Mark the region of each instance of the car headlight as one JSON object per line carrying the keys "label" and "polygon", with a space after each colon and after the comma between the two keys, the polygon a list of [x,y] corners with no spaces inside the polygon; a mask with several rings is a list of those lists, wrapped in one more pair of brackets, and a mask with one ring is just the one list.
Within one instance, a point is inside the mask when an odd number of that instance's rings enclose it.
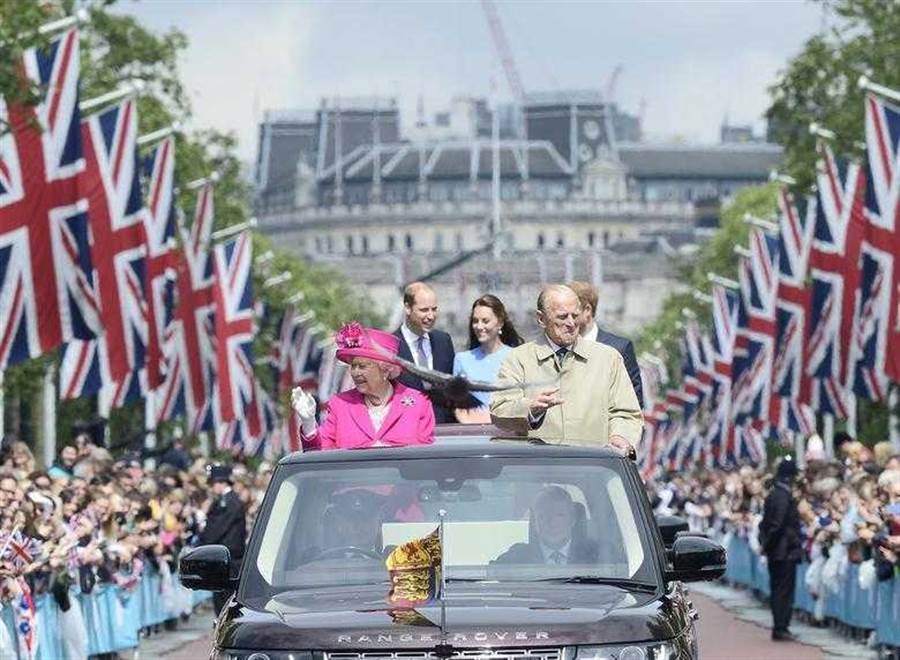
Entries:
{"label": "car headlight", "polygon": [[656,642],[658,643],[609,646],[581,646],[577,648],[575,660],[674,660],[676,656],[675,647],[669,642]]}
{"label": "car headlight", "polygon": [[227,649],[218,651],[217,660],[313,660],[313,654],[307,651],[271,651],[249,650],[232,650]]}

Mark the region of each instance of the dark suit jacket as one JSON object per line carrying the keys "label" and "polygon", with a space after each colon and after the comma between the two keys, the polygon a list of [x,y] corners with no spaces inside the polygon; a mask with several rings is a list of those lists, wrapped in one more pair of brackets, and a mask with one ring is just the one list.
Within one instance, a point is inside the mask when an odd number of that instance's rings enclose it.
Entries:
{"label": "dark suit jacket", "polygon": [[[448,333],[438,330],[433,330],[428,333],[431,342],[433,369],[445,373],[452,375],[455,352],[451,338]],[[420,391],[426,391],[422,379],[417,376],[404,372],[399,379],[402,384]],[[436,423],[451,423],[456,421],[453,412],[437,405],[433,405]],[[394,334],[400,338],[399,356],[409,361],[415,362],[412,352],[412,348],[406,342],[399,327]]]}
{"label": "dark suit jacket", "polygon": [[630,339],[599,329],[597,337],[597,341],[614,348],[620,353],[623,358],[627,372],[634,388],[641,410],[644,407],[641,376],[633,344]]}
{"label": "dark suit jacket", "polygon": [[[512,546],[492,563],[503,564],[542,564],[546,563],[540,544],[536,543],[518,543]],[[583,563],[588,564],[597,563],[599,553],[598,546],[593,540],[577,537],[572,539],[569,549],[569,555],[566,563],[577,564]]]}
{"label": "dark suit jacket", "polygon": [[199,538],[200,544],[221,544],[229,549],[232,562],[232,571],[239,567],[246,545],[246,523],[244,506],[239,497],[233,490],[215,499],[207,514],[207,523]]}
{"label": "dark suit jacket", "polygon": [[759,540],[764,552],[770,561],[800,561],[803,557],[801,530],[799,514],[792,494],[790,485],[777,480],[774,486],[765,501],[763,517],[759,526]]}

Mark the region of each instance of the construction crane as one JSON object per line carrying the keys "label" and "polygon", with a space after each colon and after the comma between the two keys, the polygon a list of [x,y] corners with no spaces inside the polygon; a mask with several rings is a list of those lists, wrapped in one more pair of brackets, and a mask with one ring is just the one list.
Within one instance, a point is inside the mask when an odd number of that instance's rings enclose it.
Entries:
{"label": "construction crane", "polygon": [[482,7],[485,13],[493,41],[503,68],[510,90],[515,100],[521,104],[525,96],[524,88],[499,15],[493,0],[481,0]]}
{"label": "construction crane", "polygon": [[620,63],[615,66],[608,80],[604,102],[604,123],[610,154],[614,159],[618,160],[618,149],[613,116],[615,99],[615,91],[618,80],[623,70],[623,65]]}

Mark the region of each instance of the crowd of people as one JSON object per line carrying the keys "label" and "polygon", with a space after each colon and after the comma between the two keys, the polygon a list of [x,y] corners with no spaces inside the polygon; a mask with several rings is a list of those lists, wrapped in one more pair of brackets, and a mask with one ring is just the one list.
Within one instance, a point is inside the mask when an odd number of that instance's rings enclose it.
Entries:
{"label": "crowd of people", "polygon": [[791,602],[793,593],[780,597],[781,587],[793,585],[793,576],[775,574],[785,561],[789,567],[798,562],[809,562],[804,585],[817,600],[816,618],[822,619],[825,590],[836,594],[842,587],[849,563],[858,564],[861,585],[870,587],[879,581],[900,577],[900,452],[888,441],[870,448],[844,434],[837,434],[836,460],[826,460],[821,441],[815,435],[809,442],[801,468],[783,459],[774,473],[746,466],[731,470],[707,470],[663,475],[646,484],[656,513],[683,515],[693,531],[708,532],[727,546],[734,535],[745,540],[755,554],[766,557],[772,577],[773,635],[786,634],[789,612],[779,611],[779,602]]}
{"label": "crowd of people", "polygon": [[[60,450],[58,459],[49,470],[39,467],[28,445],[7,436],[0,450],[0,599],[4,604],[49,594],[64,613],[69,610],[72,590],[88,595],[101,584],[115,584],[126,592],[137,589],[143,573],[151,569],[165,576],[175,573],[178,555],[185,547],[222,540],[215,538],[216,498],[225,490],[214,482],[227,482],[226,490],[239,500],[246,515],[239,524],[249,524],[265,490],[272,468],[264,464],[252,470],[239,461],[226,473],[217,465],[210,471],[208,461],[192,454],[176,441],[150,470],[137,454],[115,458],[84,433]],[[173,602],[172,611],[190,612],[190,606],[180,607]],[[177,591],[166,594],[173,600],[188,595]]]}
{"label": "crowd of people", "polygon": [[[385,447],[432,442],[436,423],[493,423],[508,431],[559,442],[608,444],[631,456],[641,436],[641,380],[631,341],[603,331],[594,320],[598,291],[589,285],[577,282],[542,288],[535,309],[539,337],[528,342],[517,332],[503,302],[489,294],[476,299],[470,313],[468,350],[456,352],[449,334],[437,329],[438,305],[435,291],[425,283],[412,283],[404,293],[404,323],[392,333],[348,323],[336,334],[336,358],[348,365],[352,388],[333,396],[323,407],[299,387],[291,394],[304,449]],[[88,595],[98,584],[109,583],[133,590],[148,567],[162,574],[173,574],[182,549],[206,542],[229,546],[236,571],[249,527],[272,470],[266,463],[252,471],[238,461],[228,470],[189,453],[177,440],[149,471],[139,456],[115,457],[84,434],[60,451],[56,464],[41,470],[26,443],[6,439],[0,449],[0,601],[48,593],[66,610],[71,586]],[[774,591],[790,591],[793,561],[810,561],[806,584],[813,595],[837,588],[849,562],[860,564],[860,577],[872,583],[900,575],[900,457],[888,442],[871,449],[846,437],[838,445],[839,460],[827,460],[818,439],[809,442],[802,469],[784,460],[775,474],[749,467],[664,474],[646,483],[656,513],[684,515],[693,530],[708,532],[727,545],[734,535],[745,539],[757,554],[768,556]],[[775,635],[789,636],[784,611],[775,614]],[[230,594],[216,594],[217,611]]]}

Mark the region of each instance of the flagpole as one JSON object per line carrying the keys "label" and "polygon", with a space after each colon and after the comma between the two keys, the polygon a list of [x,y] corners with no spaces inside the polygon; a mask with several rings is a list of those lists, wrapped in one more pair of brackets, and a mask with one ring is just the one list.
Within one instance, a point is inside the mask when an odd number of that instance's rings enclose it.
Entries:
{"label": "flagpole", "polygon": [[900,102],[900,91],[872,82],[867,76],[863,75],[858,80],[858,87],[861,89],[872,92],[896,102]]}
{"label": "flagpole", "polygon": [[739,290],[740,286],[738,282],[718,275],[711,272],[707,274],[707,278],[711,283],[719,285],[732,290]]}
{"label": "flagpole", "polygon": [[[149,452],[156,449],[157,445],[155,417],[156,413],[155,398],[155,390],[148,390],[145,400],[145,404],[144,408],[145,416],[144,424],[145,428],[144,447]],[[156,460],[152,457],[147,457],[144,463],[145,469],[153,470],[156,466]]]}
{"label": "flagpole", "polygon": [[257,218],[253,217],[244,222],[229,226],[212,233],[211,237],[213,241],[219,241],[249,229],[255,228],[258,224]]}
{"label": "flagpole", "polygon": [[4,370],[0,368],[0,439],[4,438],[5,430],[5,401],[4,378]]}
{"label": "flagpole", "polygon": [[85,100],[79,103],[79,108],[82,113],[88,113],[98,108],[141,93],[145,87],[144,81],[136,79],[112,91],[94,98]]}
{"label": "flagpole", "polygon": [[47,468],[52,465],[56,456],[56,406],[57,402],[56,379],[56,363],[51,361],[47,366],[43,375],[42,392],[43,403],[42,408],[43,454],[44,464]]}
{"label": "flagpole", "polygon": [[440,620],[441,640],[441,647],[445,647],[447,643],[446,634],[446,607],[445,600],[446,578],[446,569],[445,558],[446,552],[444,530],[444,526],[446,514],[446,510],[440,509],[438,513],[439,517],[440,560],[441,561],[440,592],[441,616]]}
{"label": "flagpole", "polygon": [[846,422],[846,429],[848,434],[856,441],[858,432],[857,423],[857,404],[858,400],[855,394],[850,394],[848,397],[848,412]]}
{"label": "flagpole", "polygon": [[177,121],[169,126],[149,133],[138,137],[135,143],[140,147],[144,147],[159,142],[168,137],[178,132],[182,126],[180,122]]}
{"label": "flagpole", "polygon": [[827,458],[830,459],[834,458],[834,427],[835,419],[832,414],[825,414],[823,417],[823,437],[825,453]]}
{"label": "flagpole", "polygon": [[754,215],[748,212],[743,217],[743,221],[748,224],[758,227],[768,232],[777,233],[779,230],[779,226],[772,222]]}
{"label": "flagpole", "polygon": [[900,406],[900,386],[893,384],[890,389],[888,398],[889,414],[889,438],[895,450],[900,450],[900,416],[898,416],[898,406]]}

